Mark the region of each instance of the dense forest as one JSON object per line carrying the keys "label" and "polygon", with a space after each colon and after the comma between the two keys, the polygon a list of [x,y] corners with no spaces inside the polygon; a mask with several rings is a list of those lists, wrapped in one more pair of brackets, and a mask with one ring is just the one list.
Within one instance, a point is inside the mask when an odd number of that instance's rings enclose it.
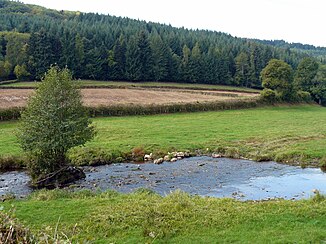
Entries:
{"label": "dense forest", "polygon": [[264,44],[272,45],[272,46],[290,50],[307,54],[316,58],[322,63],[326,63],[326,47],[317,47],[312,45],[299,43],[289,43],[283,40],[262,40],[254,39],[254,41]]}
{"label": "dense forest", "polygon": [[105,80],[156,81],[167,81],[233,85],[251,87],[261,87],[260,72],[272,58],[284,60],[295,69],[303,58],[308,54],[251,40],[236,38],[224,33],[205,30],[191,30],[183,28],[176,28],[166,25],[100,14],[50,10],[39,6],[24,4],[16,1],[0,0],[0,79],[40,79],[52,64],[57,64],[62,67],[67,66],[73,73],[75,78]]}

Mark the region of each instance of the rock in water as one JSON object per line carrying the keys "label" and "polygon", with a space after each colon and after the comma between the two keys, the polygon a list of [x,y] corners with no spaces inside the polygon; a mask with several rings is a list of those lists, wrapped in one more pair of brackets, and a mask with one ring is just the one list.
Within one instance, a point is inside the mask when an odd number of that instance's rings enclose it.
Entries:
{"label": "rock in water", "polygon": [[159,158],[159,159],[154,160],[154,164],[161,164],[165,161],[164,160],[163,158]]}
{"label": "rock in water", "polygon": [[86,176],[82,169],[77,167],[72,166],[68,166],[50,174],[41,177],[34,182],[32,183],[32,187],[40,189],[41,188],[46,188],[51,189],[59,187],[63,187],[69,184],[81,179],[86,178]]}

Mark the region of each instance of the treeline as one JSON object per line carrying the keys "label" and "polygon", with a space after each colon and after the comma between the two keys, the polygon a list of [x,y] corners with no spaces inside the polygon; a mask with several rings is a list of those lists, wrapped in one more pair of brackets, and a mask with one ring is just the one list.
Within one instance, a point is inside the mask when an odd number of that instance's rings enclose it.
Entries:
{"label": "treeline", "polygon": [[274,58],[286,61],[295,69],[305,55],[285,49],[275,47],[248,40],[233,37],[224,33],[202,30],[190,30],[183,28],[175,28],[171,26],[99,14],[62,11],[57,11],[13,1],[0,0],[0,79],[40,79],[51,65],[55,63],[62,67],[67,66],[73,73],[75,78],[105,80],[154,81],[170,81],[196,83],[221,84],[251,87],[261,87],[260,73],[270,60]]}
{"label": "treeline", "polygon": [[290,43],[286,42],[283,40],[261,40],[255,39],[255,41],[260,43],[269,45],[280,48],[287,49],[298,52],[306,54],[314,57],[319,61],[322,63],[326,63],[326,47],[317,47],[313,45],[298,43]]}

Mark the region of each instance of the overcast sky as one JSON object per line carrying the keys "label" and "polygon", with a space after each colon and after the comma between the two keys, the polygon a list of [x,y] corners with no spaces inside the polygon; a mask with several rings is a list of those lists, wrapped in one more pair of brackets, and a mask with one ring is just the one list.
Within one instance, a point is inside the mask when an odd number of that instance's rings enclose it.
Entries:
{"label": "overcast sky", "polygon": [[326,46],[326,33],[325,20],[326,0],[211,0],[199,0],[195,1],[191,0],[186,1],[180,0],[88,0],[22,0],[23,2],[35,4],[59,10],[69,10],[100,13],[168,24],[177,27],[183,27],[195,29],[204,29],[220,31],[228,33],[234,36],[272,40],[281,39],[291,42],[298,42],[320,46]]}

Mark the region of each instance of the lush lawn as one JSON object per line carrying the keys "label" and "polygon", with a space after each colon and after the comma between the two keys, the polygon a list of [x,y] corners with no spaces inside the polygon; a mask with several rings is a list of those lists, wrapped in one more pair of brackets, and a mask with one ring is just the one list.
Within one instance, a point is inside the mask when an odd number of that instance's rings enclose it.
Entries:
{"label": "lush lawn", "polygon": [[[259,92],[261,92],[258,90],[248,88],[220,85],[196,84],[179,83],[167,82],[136,82],[114,81],[103,81],[85,80],[81,80],[77,82],[79,82],[82,87],[139,87],[159,87],[164,88],[164,87],[168,88],[201,89],[217,90],[234,91]],[[11,82],[13,83],[5,84],[1,85],[1,87],[37,87],[38,82]]]}
{"label": "lush lawn", "polygon": [[326,201],[322,197],[309,200],[293,201],[242,202],[229,199],[221,199],[193,197],[178,191],[164,197],[143,190],[132,194],[125,195],[114,192],[109,192],[98,194],[84,192],[71,194],[62,191],[40,192],[26,200],[7,201],[2,204],[6,210],[12,207],[16,209],[15,213],[19,221],[26,225],[35,233],[43,232],[52,237],[56,232],[63,241],[68,239],[74,243],[87,241],[99,243],[227,243],[233,242],[242,243],[322,243],[326,241]]}
{"label": "lush lawn", "polygon": [[[95,118],[94,122],[98,131],[96,138],[85,146],[89,148],[101,148],[108,151],[130,152],[135,147],[143,146],[146,152],[166,151],[171,150],[193,150],[198,149],[222,152],[229,156],[243,156],[255,159],[274,159],[280,161],[296,161],[313,162],[326,156],[326,108],[312,105],[271,107],[251,109],[209,112],[148,116]],[[0,127],[0,154],[19,155],[21,152],[15,139],[14,132],[17,125],[15,122],[1,122]]]}

